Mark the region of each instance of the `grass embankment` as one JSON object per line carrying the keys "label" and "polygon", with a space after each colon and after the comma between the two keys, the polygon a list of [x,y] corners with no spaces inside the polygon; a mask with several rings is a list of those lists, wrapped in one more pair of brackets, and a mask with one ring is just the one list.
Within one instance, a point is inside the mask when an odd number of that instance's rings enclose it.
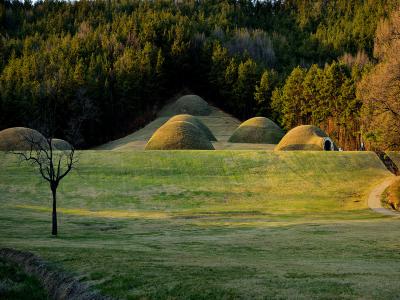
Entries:
{"label": "grass embankment", "polygon": [[47,294],[37,279],[29,275],[22,271],[20,267],[13,263],[7,261],[0,257],[0,299],[14,300],[22,300],[24,299],[29,300],[40,300],[47,299]]}
{"label": "grass embankment", "polygon": [[385,153],[390,157],[390,158],[396,165],[400,170],[400,152],[398,151],[389,151]]}
{"label": "grass embankment", "polygon": [[400,210],[400,181],[396,181],[387,188],[382,196],[382,203],[384,207],[395,210]]}
{"label": "grass embankment", "polygon": [[366,198],[371,188],[390,175],[374,153],[316,152],[214,151],[117,152],[88,151],[81,153],[79,170],[67,177],[60,188],[59,196],[60,218],[60,235],[57,239],[50,236],[50,197],[48,187],[34,175],[29,166],[20,165],[11,157],[1,157],[0,180],[0,245],[31,251],[79,275],[105,294],[125,298],[264,298],[396,298],[400,290],[400,283],[396,279],[400,271],[398,220],[376,214],[367,209]]}
{"label": "grass embankment", "polygon": [[[400,210],[400,180],[398,181],[397,181],[387,188],[382,196],[382,203],[384,207],[395,210]],[[400,152],[390,151],[386,153],[389,157],[395,164],[399,169],[400,167]]]}

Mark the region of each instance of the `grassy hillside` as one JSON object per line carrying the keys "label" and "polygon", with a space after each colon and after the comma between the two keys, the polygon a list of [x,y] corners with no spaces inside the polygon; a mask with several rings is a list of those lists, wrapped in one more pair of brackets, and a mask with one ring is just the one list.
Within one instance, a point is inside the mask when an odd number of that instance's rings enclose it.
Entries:
{"label": "grassy hillside", "polygon": [[371,213],[366,206],[366,197],[371,188],[390,175],[373,153],[313,152],[278,153],[265,151],[142,151],[128,152],[86,151],[80,153],[79,170],[66,178],[60,189],[60,237],[50,237],[50,196],[47,186],[36,177],[30,167],[18,164],[14,157],[0,155],[0,245],[32,251],[76,274],[106,294],[126,298],[163,298],[170,297],[203,299],[208,298],[305,298],[396,298],[400,289],[397,277],[400,271],[399,237],[398,232],[399,220]]}

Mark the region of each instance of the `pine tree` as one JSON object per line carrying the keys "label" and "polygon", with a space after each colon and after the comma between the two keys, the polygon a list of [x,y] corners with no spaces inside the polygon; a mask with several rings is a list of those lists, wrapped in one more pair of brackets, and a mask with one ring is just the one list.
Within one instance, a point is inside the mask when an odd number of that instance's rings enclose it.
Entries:
{"label": "pine tree", "polygon": [[272,113],[271,108],[271,100],[274,83],[275,80],[273,72],[269,70],[265,70],[262,74],[259,84],[255,87],[254,99],[258,108],[258,115],[263,116],[271,116]]}

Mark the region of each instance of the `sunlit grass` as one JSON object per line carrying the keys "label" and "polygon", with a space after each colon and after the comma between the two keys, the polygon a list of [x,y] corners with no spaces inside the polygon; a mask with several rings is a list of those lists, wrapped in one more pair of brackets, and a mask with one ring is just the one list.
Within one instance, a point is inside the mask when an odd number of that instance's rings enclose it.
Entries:
{"label": "sunlit grass", "polygon": [[[92,211],[85,209],[66,209],[60,208],[58,211],[59,213],[69,215],[73,215],[89,217],[117,218],[135,218],[158,219],[165,218],[169,215],[163,212],[141,211],[124,211],[110,210]],[[50,212],[53,210],[49,207],[29,205],[17,205],[16,208],[19,208],[35,210],[41,212]]]}
{"label": "sunlit grass", "polygon": [[399,221],[373,213],[367,208],[366,197],[372,188],[390,174],[373,153],[312,153],[308,152],[282,153],[263,151],[203,151],[127,152],[88,151],[80,153],[79,169],[66,178],[59,190],[59,208],[60,234],[56,239],[50,236],[50,191],[28,166],[18,164],[14,157],[0,155],[0,245],[33,251],[81,276],[86,281],[107,294],[124,298],[304,298],[396,298],[400,290],[398,281],[388,279],[398,276],[400,269],[399,237],[398,232]]}

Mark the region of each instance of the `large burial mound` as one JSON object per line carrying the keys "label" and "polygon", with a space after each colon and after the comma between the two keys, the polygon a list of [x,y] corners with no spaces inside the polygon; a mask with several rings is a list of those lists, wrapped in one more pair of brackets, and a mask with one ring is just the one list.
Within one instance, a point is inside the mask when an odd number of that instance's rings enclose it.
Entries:
{"label": "large burial mound", "polygon": [[60,139],[55,138],[51,140],[52,146],[55,150],[59,150],[64,151],[73,149],[72,148],[72,146],[67,141]]}
{"label": "large burial mound", "polygon": [[189,114],[195,116],[206,116],[211,113],[211,109],[207,102],[199,96],[195,95],[186,95],[181,97],[173,103],[167,106],[160,112],[160,116],[173,116],[179,114]]}
{"label": "large burial mound", "polygon": [[39,132],[33,129],[22,127],[13,127],[0,131],[0,151],[26,151],[31,149],[31,145],[30,141],[34,142],[31,144],[42,144],[44,147],[46,144],[46,140],[44,136]]}
{"label": "large burial mound", "polygon": [[330,150],[334,150],[335,146],[332,140],[328,137],[326,133],[319,128],[315,126],[309,125],[301,125],[290,130],[282,139],[276,147],[275,150],[284,150],[282,151],[291,150],[310,150],[315,151]]}
{"label": "large burial mound", "polygon": [[187,114],[181,114],[175,116],[168,120],[168,124],[170,122],[182,121],[191,123],[200,129],[205,135],[208,139],[210,141],[218,141],[210,130],[201,120],[194,116]]}
{"label": "large burial mound", "polygon": [[186,149],[209,150],[214,150],[212,143],[208,140],[204,133],[197,127],[191,123],[183,121],[177,121],[173,122],[168,122],[164,125],[159,128],[153,135],[148,142],[145,148],[147,150],[181,150]]}
{"label": "large burial mound", "polygon": [[228,141],[234,143],[245,143],[268,144],[277,144],[281,140],[284,135],[283,130],[279,126],[269,119],[264,117],[254,117],[242,123],[234,132]]}

